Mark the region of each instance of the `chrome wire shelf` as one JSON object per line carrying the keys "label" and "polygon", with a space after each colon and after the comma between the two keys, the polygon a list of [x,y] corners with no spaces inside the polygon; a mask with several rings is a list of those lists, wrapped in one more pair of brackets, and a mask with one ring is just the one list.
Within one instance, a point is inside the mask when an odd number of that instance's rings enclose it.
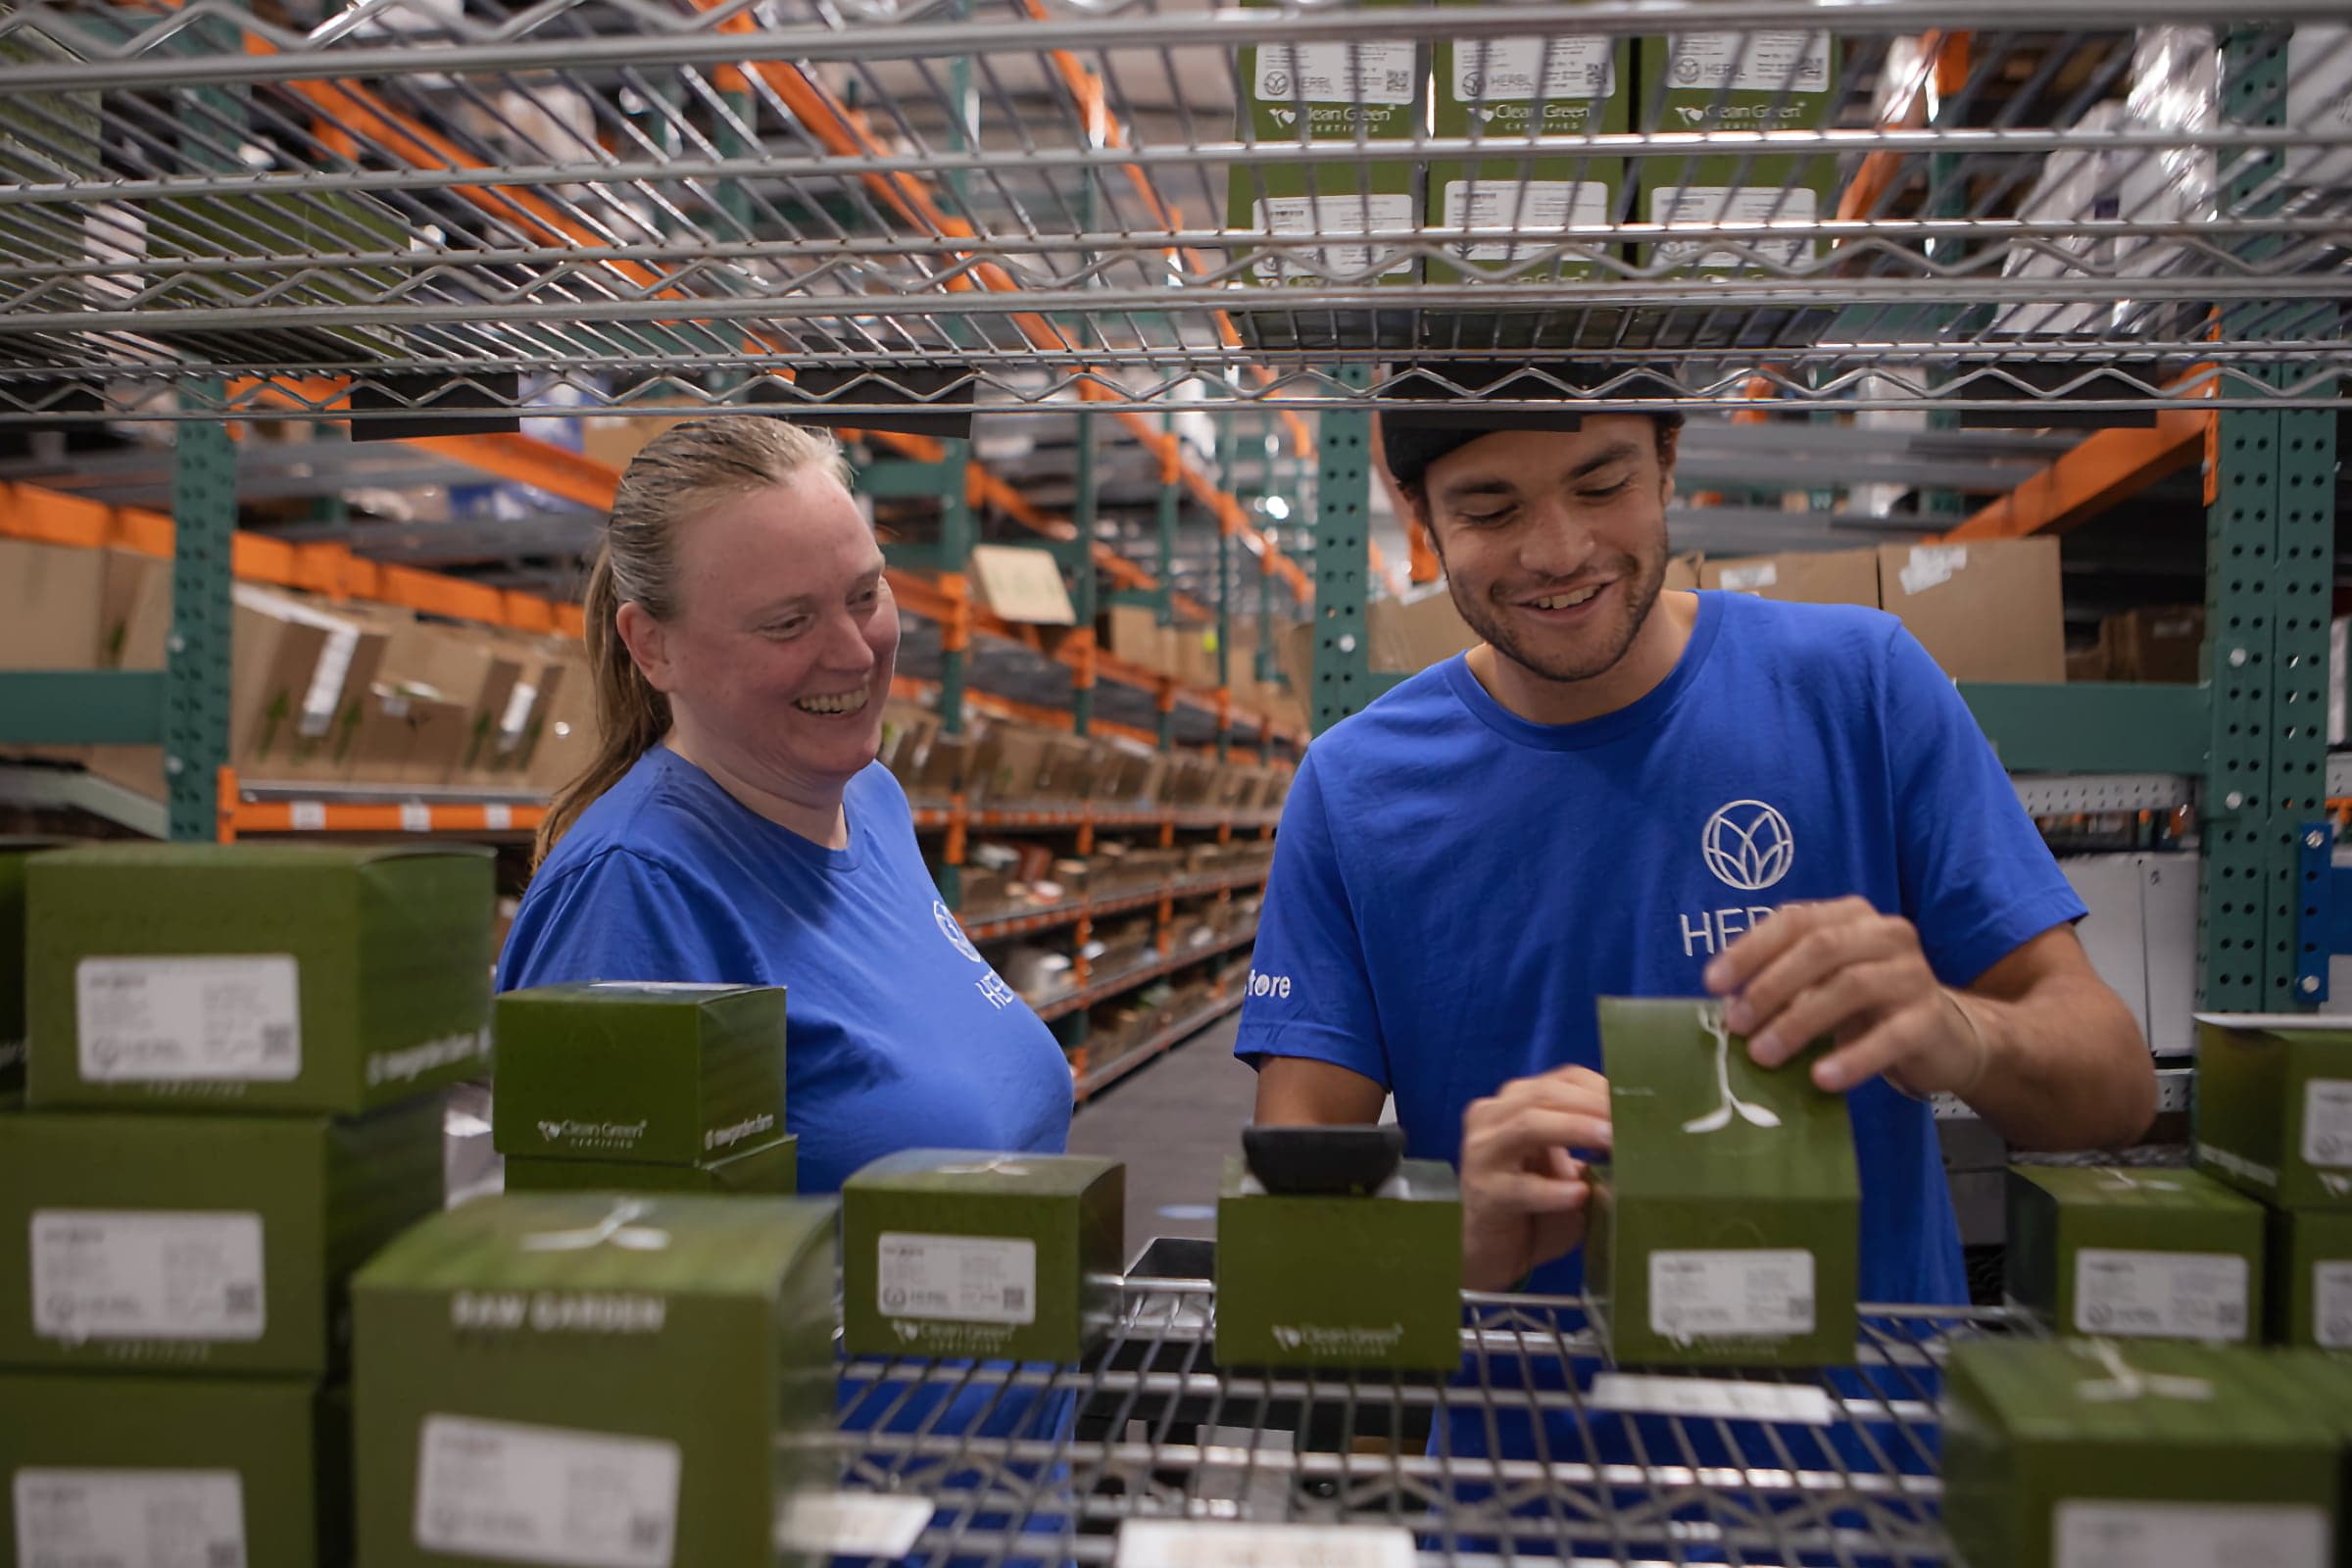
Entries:
{"label": "chrome wire shelf", "polygon": [[[845,1371],[844,1428],[879,1427],[932,1399],[934,1414],[904,1432],[857,1431],[799,1441],[836,1455],[849,1490],[923,1498],[933,1509],[917,1549],[933,1562],[1120,1561],[1120,1534],[1136,1521],[1176,1521],[1236,1532],[1191,1544],[1195,1562],[1488,1563],[1531,1557],[1595,1562],[1943,1563],[1936,1404],[1944,1344],[1955,1336],[2035,1332],[1998,1310],[1869,1307],[1856,1369],[1606,1379],[1596,1344],[1573,1301],[1471,1295],[1463,1375],[1448,1383],[1374,1374],[1249,1373],[1212,1364],[1213,1289],[1207,1281],[1129,1279],[1115,1335],[1084,1368],[855,1360]],[[1403,1534],[1408,1556],[1306,1555],[1341,1526]],[[954,1436],[937,1412],[1020,1407],[1002,1438]],[[1079,1413],[1066,1436],[1047,1425],[1060,1403],[1044,1396],[1068,1396]],[[1486,1454],[1509,1429],[1525,1434],[1511,1458]],[[1290,1548],[1248,1535],[1250,1526],[1289,1532]]]}
{"label": "chrome wire shelf", "polygon": [[[652,405],[818,407],[845,414],[967,400],[983,410],[1347,407],[1395,392],[1421,362],[1577,361],[1577,370],[1490,390],[1453,369],[1454,385],[1494,403],[1603,397],[1659,407],[1769,398],[1880,409],[2338,405],[2352,365],[2352,32],[2333,4],[2271,0],[2221,48],[2186,4],[1831,5],[1695,0],[1670,13],[1675,28],[1733,33],[1738,62],[1796,29],[1837,29],[1818,128],[1778,130],[1725,81],[1709,111],[1636,79],[1631,129],[1535,140],[1524,132],[1315,144],[1237,130],[1242,45],[1334,46],[1659,31],[1662,13],[1630,0],[1439,9],[1205,10],[1200,1],[553,0],[369,0],[337,12],[66,1],[0,10],[0,416],[445,416],[454,404],[571,412]],[[1223,220],[1284,168],[1367,190],[1376,165],[1462,158],[1525,172],[1540,154],[1554,181],[1705,156],[1771,200],[1735,212],[1647,223],[1626,198],[1577,222],[1497,201],[1477,225],[1365,229],[1364,195],[1314,208],[1296,231]],[[2096,161],[2132,199],[2113,214],[2042,200],[2043,182]],[[2157,59],[2180,67],[2173,90],[2137,91]],[[1833,167],[1825,200],[1790,171]],[[1338,365],[1380,366],[1359,387]]]}

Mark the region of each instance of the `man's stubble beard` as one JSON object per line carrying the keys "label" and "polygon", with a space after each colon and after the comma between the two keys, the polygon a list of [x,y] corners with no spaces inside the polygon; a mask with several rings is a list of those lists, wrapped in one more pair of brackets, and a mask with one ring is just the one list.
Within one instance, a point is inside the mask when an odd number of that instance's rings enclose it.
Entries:
{"label": "man's stubble beard", "polygon": [[1622,577],[1629,586],[1624,623],[1595,654],[1544,662],[1510,629],[1504,610],[1486,601],[1471,602],[1450,574],[1447,579],[1449,594],[1466,624],[1500,655],[1538,678],[1564,684],[1595,679],[1613,669],[1628,654],[1662,593],[1670,547],[1662,537],[1646,558],[1620,558],[1633,568]]}

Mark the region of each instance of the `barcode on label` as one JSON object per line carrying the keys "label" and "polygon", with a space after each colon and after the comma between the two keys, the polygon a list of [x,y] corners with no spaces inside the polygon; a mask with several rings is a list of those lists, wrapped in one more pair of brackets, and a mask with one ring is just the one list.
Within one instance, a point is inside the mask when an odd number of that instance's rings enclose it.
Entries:
{"label": "barcode on label", "polygon": [[638,1514],[631,1519],[628,1532],[631,1544],[635,1549],[648,1551],[657,1550],[662,1546],[668,1532],[668,1521],[660,1515]]}
{"label": "barcode on label", "polygon": [[286,1024],[272,1024],[260,1029],[261,1054],[265,1060],[275,1060],[294,1055],[298,1051],[297,1034],[294,1026]]}
{"label": "barcode on label", "polygon": [[1003,1291],[1003,1305],[1006,1312],[1021,1312],[1026,1310],[1027,1302],[1027,1291],[1018,1287],[1008,1287]]}
{"label": "barcode on label", "polygon": [[205,1555],[206,1568],[242,1568],[244,1555],[241,1543],[233,1541],[215,1541],[207,1544]]}
{"label": "barcode on label", "polygon": [[240,1318],[257,1316],[262,1308],[259,1289],[252,1284],[230,1285],[223,1293],[224,1313],[229,1317]]}

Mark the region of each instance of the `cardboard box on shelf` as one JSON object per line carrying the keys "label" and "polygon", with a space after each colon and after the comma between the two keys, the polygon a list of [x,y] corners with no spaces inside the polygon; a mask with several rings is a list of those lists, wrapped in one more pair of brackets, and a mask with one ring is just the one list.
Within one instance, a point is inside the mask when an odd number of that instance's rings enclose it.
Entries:
{"label": "cardboard box on shelf", "polygon": [[2264,1213],[2260,1205],[2195,1171],[2015,1165],[2007,1179],[2008,1297],[2061,1332],[2126,1339],[2182,1339],[2233,1344],[2252,1342],[2263,1319]]}
{"label": "cardboard box on shelf", "polygon": [[488,849],[124,843],[64,850],[34,858],[27,870],[29,1089],[35,1106],[351,1112],[369,1110],[482,1072],[489,1054],[489,977],[484,960],[493,913],[492,856]]}
{"label": "cardboard box on shelf", "polygon": [[544,721],[526,760],[520,787],[549,796],[579,778],[594,759],[599,744],[594,675],[577,641],[567,640],[558,649],[554,662],[563,665],[563,675],[544,704]]}
{"label": "cardboard box on shelf", "polygon": [[1109,1327],[1116,1291],[1106,1284],[1123,1269],[1124,1167],[1116,1160],[1088,1156],[915,1150],[885,1156],[861,1168],[843,1184],[843,1345],[849,1353],[1077,1362]]}
{"label": "cardboard box on shelf", "polygon": [[2269,1214],[2268,1337],[2272,1345],[2335,1352],[2352,1351],[2352,1210],[2271,1210]]}
{"label": "cardboard box on shelf", "polygon": [[2066,674],[2059,541],[2051,537],[1959,544],[1882,546],[1879,551],[1881,599],[1954,681],[2060,683]]}
{"label": "cardboard box on shelf", "polygon": [[1447,590],[1442,585],[1411,598],[1375,601],[1366,610],[1366,627],[1371,666],[1374,670],[1417,672],[1479,645],[1482,639],[1460,616]]}
{"label": "cardboard box on shelf", "polygon": [[804,1478],[832,1485],[830,1467],[778,1441],[787,1431],[823,1429],[833,1414],[834,1204],[829,1200],[739,1197],[531,1194],[483,1198],[430,1218],[375,1256],[353,1282],[359,1559],[382,1568],[444,1568],[454,1560],[643,1565],[770,1561],[777,1504]]}
{"label": "cardboard box on shelf", "polygon": [[365,1118],[117,1114],[29,1111],[0,1119],[0,1365],[24,1368],[146,1368],[183,1372],[323,1376],[341,1364],[345,1344],[344,1286],[350,1272],[400,1230],[441,1206],[443,1160],[441,1101],[431,1095]]}
{"label": "cardboard box on shelf", "polygon": [[349,1396],[308,1380],[0,1372],[0,1541],[15,1544],[21,1568],[41,1564],[233,1564],[240,1568],[314,1568],[350,1559]]}
{"label": "cardboard box on shelf", "polygon": [[1770,600],[1819,604],[1844,604],[1880,608],[1880,564],[1876,549],[1842,551],[1793,552],[1754,558],[1707,561],[1700,569],[1699,584],[1702,588],[1746,594]]}
{"label": "cardboard box on shelf", "polygon": [[12,670],[82,670],[108,667],[111,662],[105,630],[110,553],[84,548],[47,545],[0,536],[0,668]]}
{"label": "cardboard box on shelf", "polygon": [[2101,627],[2101,644],[2108,654],[2109,679],[2129,682],[2193,684],[2203,679],[2202,658],[2205,622],[2202,606],[2132,610],[2106,618]]}
{"label": "cardboard box on shelf", "polygon": [[2107,682],[2114,678],[2108,650],[2103,641],[2087,648],[2069,649],[2065,656],[2065,679],[2068,684]]}
{"label": "cardboard box on shelf", "polygon": [[609,981],[562,984],[507,993],[495,1003],[497,1064],[493,1109],[495,1147],[506,1155],[687,1165],[767,1142],[784,1130],[786,1107],[786,994],[782,988]]}
{"label": "cardboard box on shelf", "polygon": [[1051,552],[1038,548],[975,545],[969,554],[973,579],[984,607],[1006,621],[1066,626],[1076,624],[1075,611],[1059,565]]}
{"label": "cardboard box on shelf", "polygon": [[980,744],[972,778],[965,789],[976,803],[1013,805],[1040,800],[1050,787],[1049,777],[1059,738],[1054,732],[1011,722],[992,722]]}
{"label": "cardboard box on shelf", "polygon": [[2279,1207],[2352,1209],[2352,1021],[2312,1014],[2244,1015],[2198,1014],[2197,1167],[2218,1179]]}
{"label": "cardboard box on shelf", "polygon": [[600,1159],[508,1156],[505,1161],[507,1192],[599,1191],[627,1193],[691,1192],[787,1198],[797,1194],[797,1137],[788,1134],[751,1149],[693,1163],[665,1164]]}
{"label": "cardboard box on shelf", "polygon": [[1776,1070],[1759,1067],[1711,1001],[1600,999],[1600,1031],[1615,1137],[1608,1162],[1593,1167],[1587,1284],[1595,1321],[1613,1357],[1621,1363],[1757,1366],[1849,1364],[1856,1347],[1860,1191],[1847,1102],[1813,1086],[1809,1052]]}
{"label": "cardboard box on shelf", "polygon": [[1113,657],[1164,675],[1174,673],[1176,659],[1172,630],[1160,622],[1153,609],[1130,605],[1112,605],[1105,615],[1106,634],[1102,647]]}

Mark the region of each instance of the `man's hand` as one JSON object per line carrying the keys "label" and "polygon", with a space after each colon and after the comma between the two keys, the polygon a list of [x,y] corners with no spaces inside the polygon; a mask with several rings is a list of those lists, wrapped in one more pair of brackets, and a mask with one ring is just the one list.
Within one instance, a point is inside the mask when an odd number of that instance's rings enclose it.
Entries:
{"label": "man's hand", "polygon": [[1612,1145],[1607,1081],[1588,1068],[1567,1067],[1503,1085],[1495,1096],[1471,1102],[1465,1113],[1460,1160],[1464,1220],[1464,1286],[1473,1291],[1505,1291],[1538,1266],[1568,1253],[1583,1242],[1590,1190],[1584,1165],[1570,1150],[1605,1151]]}
{"label": "man's hand", "polygon": [[1829,902],[1787,906],[1728,948],[1704,972],[1708,990],[1728,999],[1724,1020],[1731,1030],[1748,1037],[1751,1057],[1764,1067],[1776,1067],[1824,1035],[1837,1045],[1811,1067],[1814,1082],[1826,1092],[1845,1092],[1881,1074],[1915,1098],[1945,1091],[1965,1097],[1976,1089],[1988,1063],[1988,1047],[1967,1001],[1938,984],[1910,921],[1882,913],[1864,899],[1849,897]]}

